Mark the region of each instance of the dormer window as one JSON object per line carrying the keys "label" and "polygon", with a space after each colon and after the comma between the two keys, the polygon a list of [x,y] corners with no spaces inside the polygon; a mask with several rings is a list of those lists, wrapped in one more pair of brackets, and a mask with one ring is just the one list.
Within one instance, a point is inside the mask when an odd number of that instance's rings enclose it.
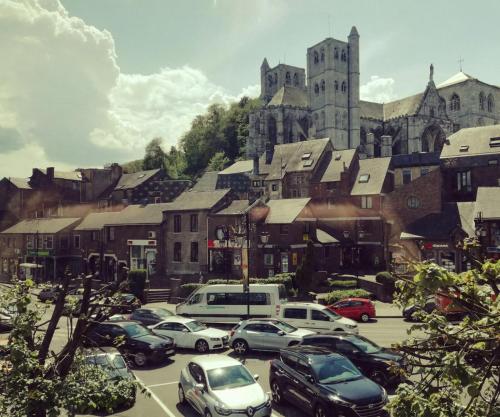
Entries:
{"label": "dormer window", "polygon": [[467,152],[469,149],[469,145],[461,145],[460,148],[460,152]]}
{"label": "dormer window", "polygon": [[304,167],[311,167],[314,161],[313,159],[307,159],[309,160],[305,160],[303,166]]}
{"label": "dormer window", "polygon": [[310,158],[312,154],[313,153],[308,152],[310,153],[304,153],[302,156],[302,160],[306,160],[310,159]]}
{"label": "dormer window", "polygon": [[367,183],[369,181],[370,175],[371,174],[364,174],[360,175],[360,176],[358,180],[359,183]]}

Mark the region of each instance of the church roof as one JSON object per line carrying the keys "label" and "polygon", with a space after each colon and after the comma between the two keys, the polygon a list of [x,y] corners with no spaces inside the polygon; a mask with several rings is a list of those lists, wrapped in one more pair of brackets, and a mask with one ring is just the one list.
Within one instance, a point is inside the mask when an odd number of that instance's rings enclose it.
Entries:
{"label": "church roof", "polygon": [[420,93],[415,95],[391,102],[383,104],[384,120],[388,120],[403,116],[407,116],[416,114],[420,106],[424,93]]}
{"label": "church roof", "polygon": [[437,86],[438,89],[446,87],[452,85],[461,83],[470,80],[475,80],[475,78],[461,71],[460,71],[442,83]]}
{"label": "church roof", "polygon": [[360,118],[379,120],[383,120],[383,104],[381,103],[372,102],[364,101],[360,100]]}
{"label": "church roof", "polygon": [[289,86],[282,86],[276,93],[271,100],[266,106],[281,106],[304,107],[308,107],[308,98],[306,93],[301,89],[295,87]]}

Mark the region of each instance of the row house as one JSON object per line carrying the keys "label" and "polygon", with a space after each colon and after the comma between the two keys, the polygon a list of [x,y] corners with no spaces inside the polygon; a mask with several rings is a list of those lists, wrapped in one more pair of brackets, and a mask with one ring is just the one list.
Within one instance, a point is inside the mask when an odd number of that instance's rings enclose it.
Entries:
{"label": "row house", "polygon": [[81,264],[81,257],[73,253],[75,243],[72,238],[72,232],[75,226],[80,222],[81,218],[39,218],[24,220],[5,230],[0,233],[0,274],[3,279],[9,279],[13,274],[21,276],[26,272],[30,272],[30,268],[25,270],[19,267],[24,263],[39,265],[33,269],[34,278],[38,281],[59,281],[67,267],[73,272],[79,269]]}

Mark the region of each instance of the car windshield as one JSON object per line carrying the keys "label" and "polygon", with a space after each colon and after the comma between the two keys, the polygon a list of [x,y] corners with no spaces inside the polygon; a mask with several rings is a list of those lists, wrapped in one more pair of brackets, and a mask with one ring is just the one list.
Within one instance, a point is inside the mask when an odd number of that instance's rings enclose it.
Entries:
{"label": "car windshield", "polygon": [[189,329],[191,332],[195,332],[207,329],[207,326],[197,321],[186,322],[185,324]]}
{"label": "car windshield", "polygon": [[112,369],[124,369],[127,367],[125,361],[121,355],[109,355],[104,354],[100,355],[95,355],[87,357],[87,362],[93,365],[96,365]]}
{"label": "car windshield", "polygon": [[350,381],[353,380],[358,379],[363,376],[358,369],[346,358],[325,358],[324,360],[315,362],[312,363],[312,369],[318,381],[322,384],[331,384]]}
{"label": "car windshield", "polygon": [[242,387],[255,383],[253,378],[246,368],[242,365],[235,365],[226,367],[209,370],[207,373],[209,386],[214,390],[218,390]]}
{"label": "car windshield", "polygon": [[296,331],[297,329],[297,328],[284,322],[278,321],[272,323],[281,330],[287,333],[291,333]]}
{"label": "car windshield", "polygon": [[381,347],[367,339],[361,336],[350,336],[345,339],[353,344],[362,351],[369,354],[376,353],[381,351]]}
{"label": "car windshield", "polygon": [[130,324],[123,327],[126,332],[130,337],[134,337],[147,335],[151,334],[150,331],[146,328],[138,324]]}
{"label": "car windshield", "polygon": [[162,308],[159,308],[152,311],[153,313],[158,315],[159,317],[164,318],[174,316],[174,313],[166,309]]}
{"label": "car windshield", "polygon": [[334,320],[338,320],[338,319],[342,318],[342,316],[334,312],[327,308],[323,308],[325,309],[321,310],[323,313],[330,317],[330,319]]}

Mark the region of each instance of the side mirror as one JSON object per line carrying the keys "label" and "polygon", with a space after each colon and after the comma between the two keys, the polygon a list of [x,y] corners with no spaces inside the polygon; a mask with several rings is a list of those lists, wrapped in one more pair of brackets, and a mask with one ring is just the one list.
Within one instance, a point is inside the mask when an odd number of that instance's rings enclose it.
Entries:
{"label": "side mirror", "polygon": [[254,375],[253,376],[254,380],[257,381],[259,380],[259,376],[260,375],[256,374]]}
{"label": "side mirror", "polygon": [[184,333],[190,332],[189,331],[189,330],[185,328],[181,331]]}
{"label": "side mirror", "polygon": [[194,387],[196,391],[198,391],[202,392],[206,389],[205,388],[204,384],[198,383],[194,385]]}
{"label": "side mirror", "polygon": [[281,330],[276,333],[280,336],[284,336],[285,334],[286,333],[282,330]]}

